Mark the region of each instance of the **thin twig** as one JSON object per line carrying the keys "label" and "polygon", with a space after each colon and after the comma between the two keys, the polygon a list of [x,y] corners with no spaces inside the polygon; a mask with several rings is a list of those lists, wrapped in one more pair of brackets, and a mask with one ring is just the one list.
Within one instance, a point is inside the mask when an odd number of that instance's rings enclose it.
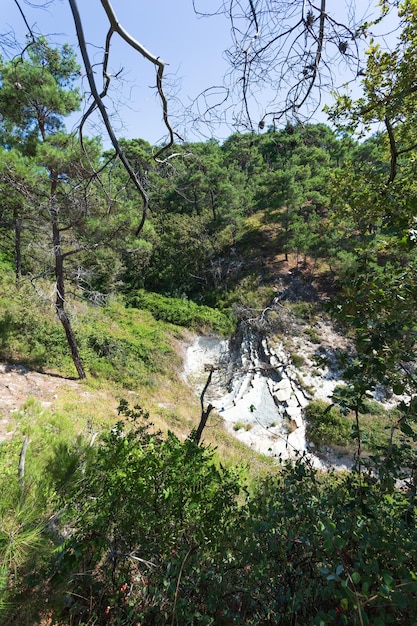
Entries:
{"label": "thin twig", "polygon": [[171,626],[174,626],[177,601],[178,597],[180,583],[185,564],[193,550],[197,547],[196,546],[192,546],[188,551],[183,560],[181,566],[177,581],[173,608],[173,612],[172,617]]}

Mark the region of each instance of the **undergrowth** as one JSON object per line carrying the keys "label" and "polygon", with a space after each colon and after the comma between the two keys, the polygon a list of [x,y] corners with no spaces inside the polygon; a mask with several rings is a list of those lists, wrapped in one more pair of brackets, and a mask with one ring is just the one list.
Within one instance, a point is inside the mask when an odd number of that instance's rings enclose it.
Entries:
{"label": "undergrowth", "polygon": [[[102,308],[79,304],[74,300],[69,306],[69,312],[83,362],[88,374],[115,382],[127,388],[134,388],[139,382],[152,384],[154,374],[163,373],[168,376],[177,369],[178,359],[171,346],[171,338],[175,333],[175,329],[154,317],[150,312],[127,308],[115,299]],[[0,358],[8,362],[21,363],[38,370],[57,372],[65,376],[75,376],[76,372],[70,356],[63,329],[57,318],[50,302],[42,299],[30,286],[24,283],[17,289],[13,282],[3,280],[0,301]]]}
{"label": "undergrowth", "polygon": [[[322,400],[316,400],[309,403],[305,410],[306,426],[306,433],[307,439],[315,444],[319,449],[325,446],[341,446],[353,454],[357,448],[356,418],[352,412],[344,413],[336,406]],[[364,403],[360,416],[360,431],[362,448],[365,453],[375,453],[388,446],[392,443],[400,447],[404,438],[398,426],[400,418],[400,412],[396,409],[387,409],[375,401],[369,400]]]}
{"label": "undergrowth", "polygon": [[[377,473],[320,474],[304,459],[279,465],[264,478],[253,480],[249,490],[247,467],[223,467],[211,446],[197,445],[191,436],[182,442],[172,433],[162,434],[153,427],[146,409],[123,402],[119,405],[120,421],[93,440],[88,432],[74,433],[66,423],[53,439],[42,440],[48,417],[34,406],[27,407],[18,436],[0,447],[0,484],[3,496],[0,506],[0,557],[3,565],[0,580],[0,621],[4,625],[49,623],[78,625],[116,626],[186,624],[350,625],[412,624],[417,608],[417,565],[415,549],[415,494],[394,488],[395,475],[382,462]],[[30,432],[24,479],[19,480],[16,471],[23,434]]]}
{"label": "undergrowth", "polygon": [[191,300],[164,296],[156,293],[147,292],[143,290],[139,290],[128,298],[129,305],[139,309],[144,309],[150,311],[156,319],[160,319],[170,323],[201,331],[207,330],[224,335],[232,334],[234,328],[234,321],[230,315],[213,308],[202,305],[198,305]]}

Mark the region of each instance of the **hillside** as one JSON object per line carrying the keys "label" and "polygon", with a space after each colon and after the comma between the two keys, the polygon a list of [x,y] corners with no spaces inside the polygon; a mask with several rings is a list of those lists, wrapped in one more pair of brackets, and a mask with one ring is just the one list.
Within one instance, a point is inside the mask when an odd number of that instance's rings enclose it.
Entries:
{"label": "hillside", "polygon": [[[111,24],[103,57],[83,30],[75,0],[67,5],[73,14],[84,71],[72,46],[40,36],[27,18],[34,4],[12,2],[29,32],[21,46],[12,24],[0,37],[0,624],[6,626],[355,626],[416,625],[417,608],[417,143],[416,118],[417,0],[382,0],[365,19],[349,3],[346,27],[321,3],[231,3],[214,12],[229,14],[233,41],[225,56],[232,84],[207,90],[187,107],[172,74],[169,98],[165,99],[164,63],[122,30],[109,3],[101,3]],[[125,71],[114,66],[114,34],[158,68],[155,95],[160,96],[168,139],[155,146],[140,138],[118,139],[109,99],[122,112],[123,82],[136,92]],[[326,111],[331,126],[308,117],[325,101],[323,89],[335,86],[337,73],[357,78],[362,95],[355,101],[353,83],[342,86]],[[191,134],[216,117],[221,127],[229,118],[234,130],[221,140]],[[86,122],[95,113],[101,114],[112,147]],[[79,133],[67,131],[66,121],[84,111]],[[147,112],[132,100],[136,121]],[[263,86],[273,92],[265,110]],[[96,84],[102,65],[104,86]]]}
{"label": "hillside", "polygon": [[183,624],[410,624],[417,609],[415,546],[416,390],[416,348],[415,148],[392,157],[392,135],[378,135],[361,142],[321,124],[296,124],[258,134],[233,135],[223,142],[184,144],[161,161],[153,159],[154,148],[140,139],[123,142],[123,150],[148,189],[150,200],[148,219],[139,228],[137,196],[115,154],[102,153],[98,138],[85,141],[84,152],[74,137],[59,132],[32,137],[33,147],[17,124],[0,152],[0,349],[3,421],[0,448],[0,609],[3,623],[117,626]]}
{"label": "hillside", "polygon": [[[6,436],[0,446],[2,501],[0,547],[6,567],[0,588],[0,608],[5,624],[25,623],[96,624],[169,624],[175,616],[185,623],[294,624],[315,624],[317,615],[323,615],[324,623],[407,623],[416,606],[413,468],[415,451],[412,411],[403,416],[410,386],[401,385],[396,360],[403,353],[384,302],[373,310],[375,284],[358,282],[352,297],[348,259],[282,251],[285,209],[256,211],[241,221],[234,246],[222,248],[220,282],[216,290],[194,292],[198,301],[130,286],[92,303],[75,281],[66,304],[88,378],[76,381],[76,370],[48,294],[55,292],[53,282],[37,278],[35,291],[25,278],[16,283],[11,261],[4,261],[0,305],[2,406]],[[193,437],[202,415],[199,395],[213,365],[214,369],[202,408],[214,405],[198,446]],[[352,468],[352,472],[322,473],[322,468]],[[376,326],[362,327],[365,309]]]}
{"label": "hillside", "polygon": [[[226,353],[233,358],[216,360],[220,347],[228,346],[228,337],[192,331],[156,319],[146,311],[129,310],[115,302],[99,309],[87,305],[77,308],[77,333],[87,333],[84,345],[97,346],[88,359],[91,376],[82,382],[64,373],[72,364],[61,360],[62,375],[51,364],[63,354],[56,337],[49,353],[36,353],[55,373],[41,373],[21,364],[35,362],[34,343],[25,358],[21,311],[2,301],[3,311],[8,310],[8,349],[16,363],[1,367],[3,409],[8,416],[13,402],[22,406],[9,422],[9,435],[0,447],[3,498],[0,548],[18,577],[0,587],[3,624],[84,624],[93,619],[97,624],[168,624],[174,614],[184,623],[255,623],[292,624],[295,615],[311,625],[319,611],[327,622],[337,624],[340,614],[353,621],[359,616],[377,624],[389,592],[393,607],[379,623],[406,623],[414,611],[417,591],[413,576],[403,568],[413,566],[414,522],[406,514],[409,496],[392,485],[389,467],[384,481],[375,481],[371,474],[323,474],[313,467],[312,458],[324,461],[335,436],[348,436],[343,445],[336,444],[338,455],[357,449],[349,441],[354,418],[343,431],[341,416],[311,422],[320,457],[308,455],[286,466],[272,449],[279,425],[261,423],[261,430],[273,435],[259,447],[266,455],[255,453],[261,438],[256,430],[265,417],[258,384],[269,384],[283,368],[295,395],[302,390],[304,400],[325,397],[340,377],[328,357],[349,346],[350,339],[334,330],[312,295],[311,281],[287,273],[275,278],[274,302],[244,319]],[[201,415],[198,394],[208,375],[207,365],[217,366],[203,402],[215,404],[199,447],[188,437]],[[132,364],[115,341],[122,336],[131,356],[142,354],[138,339],[139,322],[142,343],[152,338],[151,358]],[[286,388],[278,383],[275,407],[294,407]],[[363,421],[380,422],[383,433],[386,423],[379,405],[373,404],[373,414],[362,414]],[[56,323],[47,310],[33,321],[36,328],[53,328]],[[27,306],[28,291],[19,298],[13,290],[13,306]],[[16,474],[26,437],[28,442],[23,473]],[[287,429],[298,416],[280,413]],[[314,417],[329,415],[324,404]],[[296,596],[293,588],[303,586],[303,594]],[[179,304],[172,301],[172,315]],[[308,293],[308,302],[299,296]]]}

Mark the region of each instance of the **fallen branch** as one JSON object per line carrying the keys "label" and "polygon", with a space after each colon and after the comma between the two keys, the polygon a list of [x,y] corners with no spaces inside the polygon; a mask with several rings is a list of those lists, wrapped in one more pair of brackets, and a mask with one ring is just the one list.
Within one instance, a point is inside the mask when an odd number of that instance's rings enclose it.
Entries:
{"label": "fallen branch", "polygon": [[202,392],[200,396],[201,411],[201,415],[200,422],[196,430],[192,432],[192,437],[198,445],[200,442],[203,431],[206,425],[208,419],[211,411],[215,408],[210,402],[205,410],[204,405],[204,397],[207,390],[211,382],[212,377],[214,369],[211,365],[208,378]]}
{"label": "fallen branch", "polygon": [[19,459],[18,474],[19,483],[21,491],[23,490],[24,482],[25,465],[25,461],[27,449],[29,442],[29,437],[26,435],[22,446]]}

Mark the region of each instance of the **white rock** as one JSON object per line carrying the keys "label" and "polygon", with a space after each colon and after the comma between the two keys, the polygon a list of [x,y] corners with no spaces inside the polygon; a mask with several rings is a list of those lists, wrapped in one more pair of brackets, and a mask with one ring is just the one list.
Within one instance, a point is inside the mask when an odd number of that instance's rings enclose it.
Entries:
{"label": "white rock", "polygon": [[296,417],[301,417],[301,410],[299,407],[289,406],[286,408],[286,412],[288,416],[295,420]]}
{"label": "white rock", "polygon": [[291,384],[290,380],[286,377],[283,378],[277,383],[275,387],[276,390],[283,389],[291,389]]}
{"label": "white rock", "polygon": [[309,403],[308,398],[307,400],[301,390],[298,389],[294,389],[294,394],[296,397],[300,406],[303,408],[305,408]]}
{"label": "white rock", "polygon": [[299,407],[299,403],[295,395],[292,395],[287,401],[288,408],[289,407]]}
{"label": "white rock", "polygon": [[289,387],[287,388],[283,388],[279,389],[274,393],[274,397],[280,402],[284,402],[288,401],[291,396],[292,392],[291,388]]}

